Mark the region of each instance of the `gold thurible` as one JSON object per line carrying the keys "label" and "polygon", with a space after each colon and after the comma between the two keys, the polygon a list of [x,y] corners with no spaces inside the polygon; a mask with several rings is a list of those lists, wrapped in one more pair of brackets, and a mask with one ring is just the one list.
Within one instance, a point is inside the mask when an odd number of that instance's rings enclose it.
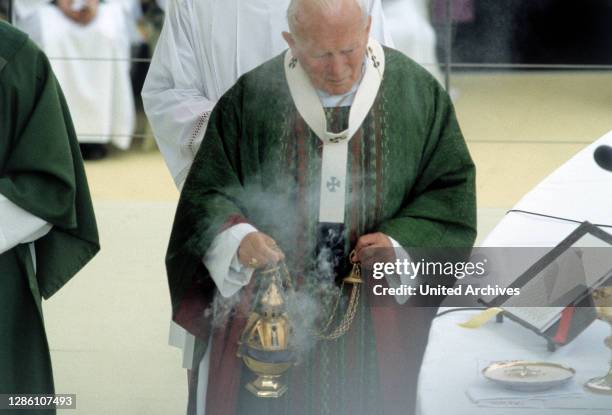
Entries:
{"label": "gold thurible", "polygon": [[290,340],[292,333],[292,327],[285,311],[285,301],[280,289],[282,283],[278,277],[278,267],[271,267],[262,272],[262,276],[270,277],[270,282],[264,294],[260,300],[258,308],[250,314],[240,342],[239,354],[248,368],[258,376],[255,380],[247,384],[246,388],[256,396],[264,398],[278,398],[286,392],[287,386],[280,381],[281,375],[295,363],[295,354],[291,347]]}
{"label": "gold thurible", "polygon": [[[285,263],[281,261],[278,265],[271,266],[260,272],[260,276],[270,280],[265,292],[259,301],[258,306],[250,314],[240,340],[238,357],[242,358],[246,366],[257,375],[256,379],[246,385],[247,389],[257,397],[266,398],[279,398],[287,391],[287,386],[281,382],[281,377],[296,361],[296,355],[292,344],[293,326],[286,312],[283,284],[287,291],[293,291],[291,279]],[[335,340],[344,335],[350,328],[356,314],[358,305],[362,280],[359,263],[353,251],[349,257],[353,265],[351,273],[344,278],[330,315],[325,325],[320,330],[313,330],[312,334],[317,338],[328,341]],[[345,314],[336,327],[330,329],[335,317],[345,285],[352,285],[349,301]]]}

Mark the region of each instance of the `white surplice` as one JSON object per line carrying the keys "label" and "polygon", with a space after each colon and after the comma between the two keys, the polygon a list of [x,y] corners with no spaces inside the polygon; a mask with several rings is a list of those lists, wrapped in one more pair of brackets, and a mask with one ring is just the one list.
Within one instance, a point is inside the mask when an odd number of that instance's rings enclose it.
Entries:
{"label": "white surplice", "polygon": [[15,25],[25,31],[49,57],[54,73],[60,84],[67,101],[80,143],[107,143],[111,142],[121,149],[127,149],[130,144],[135,122],[135,110],[130,77],[130,43],[134,36],[133,24],[131,12],[131,0],[114,0],[99,4],[98,12],[93,21],[86,25],[81,25],[67,18],[59,8],[44,0],[15,0]]}
{"label": "white surplice", "polygon": [[423,66],[440,82],[442,82],[442,76],[438,63],[436,52],[436,34],[431,24],[429,4],[429,0],[383,0],[383,7],[386,18],[387,26],[391,34],[396,48]]}

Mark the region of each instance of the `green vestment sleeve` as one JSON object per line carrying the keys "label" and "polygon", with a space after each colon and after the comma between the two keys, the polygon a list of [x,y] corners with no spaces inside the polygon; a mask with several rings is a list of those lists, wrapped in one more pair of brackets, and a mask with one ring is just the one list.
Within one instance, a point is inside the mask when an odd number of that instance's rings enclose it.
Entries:
{"label": "green vestment sleeve", "polygon": [[0,193],[15,204],[53,225],[49,233],[35,242],[37,262],[36,287],[44,298],[49,298],[95,255],[99,248],[98,236],[94,213],[78,144],[66,102],[46,57],[24,34],[12,28],[6,23],[0,22]]}
{"label": "green vestment sleeve", "polygon": [[[241,128],[240,109],[240,88],[238,84],[220,99],[212,113],[206,131],[205,142],[192,165],[191,172],[206,172],[202,174],[190,174],[185,183],[178,206],[166,259],[174,319],[194,334],[203,336],[207,324],[205,319],[193,316],[202,316],[202,308],[210,304],[214,290],[214,284],[202,262],[203,257],[216,235],[226,227],[245,220],[238,201],[242,186],[239,163],[240,153],[239,141]],[[190,305],[191,300],[200,305]]]}
{"label": "green vestment sleeve", "polygon": [[407,193],[401,208],[394,216],[379,225],[379,230],[395,239],[405,248],[418,247],[463,248],[471,247],[476,236],[476,215],[475,168],[457,122],[450,98],[437,82],[431,80],[434,87],[433,99],[428,105],[430,124],[414,186]]}

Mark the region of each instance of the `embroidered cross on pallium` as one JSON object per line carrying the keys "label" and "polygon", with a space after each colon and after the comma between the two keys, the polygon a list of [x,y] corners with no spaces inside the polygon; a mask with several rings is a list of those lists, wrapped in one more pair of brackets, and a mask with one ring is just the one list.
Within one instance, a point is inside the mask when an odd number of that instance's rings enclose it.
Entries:
{"label": "embroidered cross on pallium", "polygon": [[289,63],[289,67],[290,69],[294,69],[296,67],[297,63],[297,58],[293,57],[292,57]]}
{"label": "embroidered cross on pallium", "polygon": [[326,183],[326,185],[327,189],[331,192],[335,192],[337,188],[338,188],[341,186],[341,182],[334,176],[332,176]]}

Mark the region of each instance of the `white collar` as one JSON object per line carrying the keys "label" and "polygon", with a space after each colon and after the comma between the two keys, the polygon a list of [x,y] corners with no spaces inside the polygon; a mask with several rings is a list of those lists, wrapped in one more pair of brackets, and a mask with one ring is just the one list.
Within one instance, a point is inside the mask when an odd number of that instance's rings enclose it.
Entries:
{"label": "white collar", "polygon": [[331,95],[324,91],[319,89],[316,89],[317,94],[324,108],[337,107],[341,106],[342,107],[351,106],[354,100],[357,91],[360,85],[364,75],[366,67],[366,61],[367,57],[365,55],[362,66],[360,78],[353,86],[349,91],[343,94],[337,95]]}
{"label": "white collar", "polygon": [[328,132],[323,106],[315,89],[312,85],[308,76],[299,62],[292,54],[290,49],[285,53],[285,74],[292,97],[297,109],[304,120],[320,139],[326,142],[336,142],[340,140],[349,140],[360,127],[374,102],[381,84],[385,65],[385,59],[382,47],[375,39],[369,39],[366,54],[366,62],[365,71],[361,81],[357,87],[349,115],[349,127],[346,131],[336,134]]}

